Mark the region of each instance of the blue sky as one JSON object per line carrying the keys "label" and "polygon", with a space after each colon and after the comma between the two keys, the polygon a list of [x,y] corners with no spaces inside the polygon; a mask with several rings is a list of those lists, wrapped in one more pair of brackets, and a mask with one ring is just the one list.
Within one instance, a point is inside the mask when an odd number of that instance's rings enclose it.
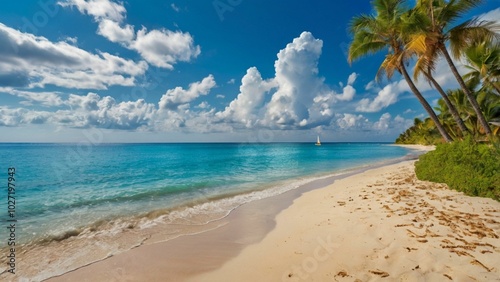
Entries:
{"label": "blue sky", "polygon": [[[52,0],[26,1],[3,2],[0,11],[0,142],[211,142],[228,141],[251,142],[288,141],[314,141],[318,133],[324,141],[392,141],[412,123],[415,117],[424,117],[424,111],[399,76],[379,84],[372,81],[384,54],[364,58],[350,66],[347,62],[346,51],[351,38],[346,29],[352,16],[371,12],[370,1],[341,1],[187,0],[181,1]],[[465,18],[482,15],[487,19],[500,19],[500,0],[493,0],[472,11]],[[444,63],[438,63],[437,79],[447,88],[456,87]],[[435,103],[439,96],[422,80],[419,85],[428,100]]]}

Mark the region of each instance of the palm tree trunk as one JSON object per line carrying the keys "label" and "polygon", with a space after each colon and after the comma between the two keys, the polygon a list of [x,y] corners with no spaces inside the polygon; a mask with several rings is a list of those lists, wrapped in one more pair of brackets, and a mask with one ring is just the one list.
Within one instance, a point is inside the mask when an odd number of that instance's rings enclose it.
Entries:
{"label": "palm tree trunk", "polygon": [[455,107],[450,100],[447,95],[442,88],[430,73],[426,72],[424,72],[424,74],[429,81],[431,81],[431,82],[436,89],[441,95],[447,106],[455,121],[460,129],[464,135],[466,135],[470,133],[464,123]]}
{"label": "palm tree trunk", "polygon": [[492,132],[483,114],[477,101],[471,92],[466,85],[464,81],[458,72],[445,46],[441,45],[439,48],[443,54],[453,73],[460,86],[466,95],[473,108],[482,127],[486,135],[491,136]]}
{"label": "palm tree trunk", "polygon": [[401,61],[400,66],[399,68],[410,88],[419,101],[427,112],[435,124],[438,130],[446,142],[451,142],[453,141],[451,137],[445,129],[439,120],[432,108],[425,99],[415,85],[411,79],[404,65],[403,61]]}

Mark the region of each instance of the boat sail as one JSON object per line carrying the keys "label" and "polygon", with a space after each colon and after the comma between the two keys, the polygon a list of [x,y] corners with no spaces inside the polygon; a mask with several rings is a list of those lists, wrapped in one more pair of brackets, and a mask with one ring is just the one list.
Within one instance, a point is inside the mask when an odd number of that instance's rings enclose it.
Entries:
{"label": "boat sail", "polygon": [[320,139],[318,134],[317,138],[317,142],[314,144],[317,146],[321,146],[321,144]]}

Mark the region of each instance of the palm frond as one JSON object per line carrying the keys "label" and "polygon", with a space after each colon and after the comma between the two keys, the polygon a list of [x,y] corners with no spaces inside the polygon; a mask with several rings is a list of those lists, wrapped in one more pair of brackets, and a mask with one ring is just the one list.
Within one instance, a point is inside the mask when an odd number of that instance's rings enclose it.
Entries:
{"label": "palm frond", "polygon": [[415,70],[413,76],[415,80],[418,80],[418,77],[423,73],[431,74],[435,69],[435,62],[437,61],[436,57],[437,57],[439,53],[437,49],[436,40],[432,35],[426,34],[415,34],[411,36],[411,39],[405,47],[407,53],[418,57],[415,67]]}
{"label": "palm frond", "polygon": [[[436,21],[440,23],[440,24],[443,29],[449,24],[451,24],[463,16],[472,9],[484,3],[484,0],[452,0],[447,2],[441,1],[442,3],[439,4],[435,14]],[[443,2],[447,4],[443,5]]]}
{"label": "palm frond", "polygon": [[408,38],[411,34],[422,33],[426,31],[432,23],[427,15],[414,8],[414,9],[409,10],[401,16],[401,36],[404,38]]}
{"label": "palm frond", "polygon": [[406,1],[402,0],[374,0],[372,3],[373,6],[378,18],[382,19],[386,21],[392,21],[404,11],[402,4]]}
{"label": "palm frond", "polygon": [[426,35],[424,34],[415,34],[410,37],[410,41],[406,44],[405,49],[410,53],[416,55],[421,55],[426,54],[427,50],[426,39]]}
{"label": "palm frond", "polygon": [[417,82],[420,76],[420,75],[424,74],[424,77],[426,73],[429,74],[433,72],[429,71],[429,69],[430,69],[428,60],[425,59],[425,57],[421,57],[416,61],[415,68],[413,75],[413,79]]}
{"label": "palm frond", "polygon": [[465,81],[470,85],[479,85],[481,82],[480,74],[478,70],[472,69],[470,72],[464,75],[463,74],[464,81]]}
{"label": "palm frond", "polygon": [[355,60],[356,60],[364,56],[376,53],[382,50],[387,47],[387,43],[376,34],[364,30],[356,33],[348,51],[348,60],[351,64]]}
{"label": "palm frond", "polygon": [[402,57],[401,59],[401,54],[388,54],[378,70],[376,77],[376,81],[380,81],[381,77],[385,74],[389,80],[390,79],[391,79],[394,74],[395,71],[399,71],[399,66],[400,68]]}
{"label": "palm frond", "polygon": [[410,41],[406,44],[405,49],[408,55],[412,56],[414,55],[418,57],[417,62],[416,60],[415,70],[413,74],[414,81],[418,81],[418,78],[422,71],[426,69],[429,62],[425,55],[427,51],[427,47],[425,43],[425,34],[415,34],[410,37]]}
{"label": "palm frond", "polygon": [[466,68],[470,70],[464,77],[467,82],[472,81],[478,84],[482,84],[481,90],[487,90],[500,95],[500,46],[498,43],[488,42],[482,42],[482,43],[468,47],[464,52],[466,61]]}
{"label": "palm frond", "polygon": [[369,29],[373,29],[373,27],[376,23],[376,19],[371,15],[362,14],[360,15],[355,17],[350,21],[349,26],[349,31],[354,34],[359,31],[362,30]]}
{"label": "palm frond", "polygon": [[498,23],[489,21],[481,21],[476,18],[467,21],[449,30],[448,35],[449,33],[448,39],[449,38],[452,56],[457,59],[460,58],[464,50],[473,45],[476,44],[487,41],[496,41],[500,40],[500,26]]}

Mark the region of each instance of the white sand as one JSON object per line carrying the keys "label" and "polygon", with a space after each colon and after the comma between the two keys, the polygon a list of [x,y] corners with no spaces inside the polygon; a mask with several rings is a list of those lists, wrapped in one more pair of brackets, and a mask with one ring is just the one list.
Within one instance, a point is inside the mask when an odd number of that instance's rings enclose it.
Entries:
{"label": "white sand", "polygon": [[447,188],[443,185],[419,181],[414,176],[413,160],[402,163],[375,169],[337,181],[328,187],[307,193],[295,200],[294,204],[277,216],[277,226],[260,242],[244,249],[238,256],[224,264],[220,269],[194,277],[191,281],[374,281],[385,277],[390,281],[500,281],[500,203],[490,199],[469,197]]}
{"label": "white sand", "polygon": [[425,152],[434,150],[437,147],[434,145],[425,145],[407,144],[393,144],[390,146],[397,146],[412,149]]}

